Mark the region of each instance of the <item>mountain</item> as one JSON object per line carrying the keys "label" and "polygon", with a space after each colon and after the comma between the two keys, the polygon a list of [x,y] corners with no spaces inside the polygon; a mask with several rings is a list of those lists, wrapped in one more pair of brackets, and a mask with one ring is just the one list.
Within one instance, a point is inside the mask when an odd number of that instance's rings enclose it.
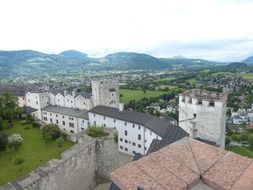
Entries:
{"label": "mountain", "polygon": [[242,61],[243,62],[249,64],[253,64],[253,56],[251,56]]}
{"label": "mountain", "polygon": [[120,53],[110,54],[100,59],[99,60],[100,63],[112,67],[124,69],[154,69],[171,68],[171,66],[170,64],[165,62],[162,60],[146,54],[135,53],[129,52],[118,52]]}
{"label": "mountain", "polygon": [[81,52],[73,50],[69,50],[58,54],[50,54],[42,53],[37,51],[29,50],[23,50],[19,51],[0,51],[0,78],[10,77],[17,76],[28,75],[35,76],[33,75],[47,74],[61,72],[77,72],[89,70],[110,70],[114,69],[129,70],[158,70],[162,69],[183,68],[183,69],[188,68],[208,67],[221,64],[221,63],[214,62],[200,59],[189,59],[181,57],[176,58],[157,58],[150,55],[138,53],[130,52],[122,52],[111,54],[101,58],[92,58]]}

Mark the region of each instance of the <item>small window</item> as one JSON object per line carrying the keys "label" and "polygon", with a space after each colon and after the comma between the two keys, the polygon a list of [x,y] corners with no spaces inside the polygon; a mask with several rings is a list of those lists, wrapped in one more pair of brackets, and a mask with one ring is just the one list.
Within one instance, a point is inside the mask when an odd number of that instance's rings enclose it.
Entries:
{"label": "small window", "polygon": [[62,124],[65,125],[65,121],[62,121]]}
{"label": "small window", "polygon": [[196,112],[195,114],[194,112],[193,117],[196,118],[197,116]]}
{"label": "small window", "polygon": [[69,131],[72,133],[74,133],[74,131],[72,130]]}
{"label": "small window", "polygon": [[134,155],[135,153],[136,155],[136,151],[132,151]]}
{"label": "small window", "polygon": [[64,116],[61,117],[64,118]]}
{"label": "small window", "polygon": [[69,122],[69,127],[75,128],[74,127],[74,123]]}
{"label": "small window", "polygon": [[43,120],[46,121],[47,121],[47,117],[44,117]]}
{"label": "small window", "polygon": [[120,141],[123,141],[122,137],[121,139],[120,137]]}
{"label": "small window", "polygon": [[197,102],[198,105],[202,105],[202,100],[198,100],[198,104]]}
{"label": "small window", "polygon": [[57,125],[59,122],[57,119],[56,121]]}
{"label": "small window", "polygon": [[123,146],[120,146],[120,149],[123,149]]}
{"label": "small window", "polygon": [[94,117],[96,117],[96,114],[93,114]]}
{"label": "small window", "polygon": [[38,101],[36,101],[36,104],[38,104]]}
{"label": "small window", "polygon": [[125,122],[125,126],[127,126],[127,122]]}
{"label": "small window", "polygon": [[209,106],[214,107],[215,106],[215,102],[214,101],[210,101],[209,104]]}
{"label": "small window", "polygon": [[128,148],[125,148],[125,151],[128,151]]}
{"label": "small window", "polygon": [[52,113],[50,113],[50,116],[52,116]]}
{"label": "small window", "polygon": [[182,102],[185,102],[185,97],[183,95],[182,100]]}
{"label": "small window", "polygon": [[58,117],[58,114],[56,114],[56,117]]}
{"label": "small window", "polygon": [[138,147],[141,148],[141,146],[142,145],[138,144]]}
{"label": "small window", "polygon": [[127,130],[125,130],[125,136],[127,136]]}
{"label": "small window", "polygon": [[133,128],[135,128],[135,124],[133,124]]}
{"label": "small window", "polygon": [[82,119],[82,123],[85,123],[84,119],[83,121]]}
{"label": "small window", "polygon": [[105,120],[106,118],[104,115],[103,119]]}
{"label": "small window", "polygon": [[114,118],[114,123],[116,123],[116,120]]}
{"label": "small window", "polygon": [[138,126],[139,131],[141,128],[141,126]]}
{"label": "small window", "polygon": [[152,135],[152,132],[150,130],[150,135]]}
{"label": "small window", "polygon": [[141,140],[141,136],[142,135],[138,134],[138,140]]}
{"label": "small window", "polygon": [[131,143],[134,145],[132,146],[136,146],[136,143],[135,142]]}
{"label": "small window", "polygon": [[128,140],[125,140],[125,143],[128,143]]}
{"label": "small window", "polygon": [[50,122],[52,123],[52,118],[50,118]]}
{"label": "small window", "polygon": [[191,105],[192,101],[192,98],[190,97],[188,101],[188,103],[190,103]]}

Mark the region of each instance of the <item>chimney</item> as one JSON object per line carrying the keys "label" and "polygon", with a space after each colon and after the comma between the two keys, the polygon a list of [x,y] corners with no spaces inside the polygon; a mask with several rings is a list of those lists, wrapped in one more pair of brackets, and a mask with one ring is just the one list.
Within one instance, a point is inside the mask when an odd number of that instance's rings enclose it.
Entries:
{"label": "chimney", "polygon": [[64,96],[67,96],[67,92],[68,91],[64,90]]}
{"label": "chimney", "polygon": [[124,104],[123,103],[119,103],[119,111],[124,111]]}

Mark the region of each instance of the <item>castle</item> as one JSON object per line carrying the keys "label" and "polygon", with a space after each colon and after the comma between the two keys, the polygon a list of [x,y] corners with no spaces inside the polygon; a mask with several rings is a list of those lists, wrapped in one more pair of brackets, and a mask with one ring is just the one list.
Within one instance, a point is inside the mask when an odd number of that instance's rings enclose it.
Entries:
{"label": "castle", "polygon": [[117,81],[111,80],[100,80],[98,81],[92,81],[92,93],[81,93],[62,91],[30,91],[26,93],[25,100],[25,105],[29,108],[31,115],[48,124],[55,124],[63,131],[69,134],[77,134],[85,130],[89,126],[93,125],[116,129],[118,133],[118,148],[120,152],[131,155],[138,153],[143,155],[147,154],[150,148],[155,149],[157,143],[165,144],[179,139],[189,135],[194,138],[204,140],[216,144],[217,146],[224,147],[225,131],[225,116],[226,102],[222,95],[210,94],[210,92],[197,90],[187,91],[179,95],[179,126],[175,126],[173,122],[146,113],[142,113],[128,110],[124,110],[124,105],[119,100],[119,85]]}
{"label": "castle", "polygon": [[200,139],[211,142],[220,147],[224,148],[225,144],[225,136],[226,114],[226,106],[227,94],[221,93],[217,93],[204,90],[194,89],[193,90],[189,90],[179,95],[179,126],[183,128],[187,132],[188,132],[190,137],[197,139]]}

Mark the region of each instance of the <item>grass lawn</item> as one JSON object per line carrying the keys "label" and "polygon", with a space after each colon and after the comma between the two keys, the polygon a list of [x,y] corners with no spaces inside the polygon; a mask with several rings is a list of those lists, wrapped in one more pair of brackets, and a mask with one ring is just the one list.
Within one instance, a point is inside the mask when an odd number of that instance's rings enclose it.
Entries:
{"label": "grass lawn", "polygon": [[237,146],[228,146],[230,147],[226,147],[226,150],[239,154],[245,156],[252,158],[253,158],[253,151],[249,150],[247,147]]}
{"label": "grass lawn", "polygon": [[249,73],[245,74],[241,74],[241,77],[248,80],[253,80],[253,73]]}
{"label": "grass lawn", "polygon": [[[22,136],[24,140],[22,144],[17,151],[0,151],[0,185],[3,185],[10,181],[14,180],[19,177],[23,176],[27,174],[34,169],[50,160],[54,158],[60,158],[61,153],[73,145],[73,143],[65,141],[62,146],[63,147],[58,147],[55,141],[47,143],[43,138],[39,128],[34,128],[29,125],[23,125],[18,121],[14,121],[14,127],[10,129],[5,128],[2,132],[1,130],[0,133],[4,133],[10,135],[14,133],[18,133]],[[23,163],[19,165],[14,164],[15,159],[19,159],[20,158],[24,159]],[[27,126],[31,127],[28,129],[23,129]]]}
{"label": "grass lawn", "polygon": [[145,97],[149,98],[150,97],[158,97],[164,94],[166,94],[166,92],[164,91],[146,91],[146,93],[145,93],[141,90],[134,90],[124,89],[120,89],[120,94],[121,94],[124,96],[120,98],[121,102],[125,103],[125,104],[129,102],[130,100],[135,99],[137,101],[138,101]]}

